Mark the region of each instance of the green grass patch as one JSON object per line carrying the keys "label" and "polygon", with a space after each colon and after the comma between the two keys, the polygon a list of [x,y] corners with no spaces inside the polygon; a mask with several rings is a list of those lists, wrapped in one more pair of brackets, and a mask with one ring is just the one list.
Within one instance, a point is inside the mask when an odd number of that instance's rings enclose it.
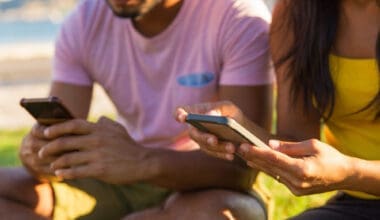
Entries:
{"label": "green grass patch", "polygon": [[20,164],[20,162],[18,158],[18,150],[23,138],[28,131],[27,129],[22,129],[20,130],[0,130],[0,166],[15,166]]}
{"label": "green grass patch", "polygon": [[286,219],[290,217],[298,214],[305,210],[313,207],[317,207],[324,204],[335,192],[331,192],[320,194],[304,196],[296,196],[292,194],[289,189],[272,178],[265,174],[261,173],[258,178],[259,183],[260,187],[265,194],[269,196],[270,205],[269,208],[271,214],[271,219],[275,220],[280,219]]}

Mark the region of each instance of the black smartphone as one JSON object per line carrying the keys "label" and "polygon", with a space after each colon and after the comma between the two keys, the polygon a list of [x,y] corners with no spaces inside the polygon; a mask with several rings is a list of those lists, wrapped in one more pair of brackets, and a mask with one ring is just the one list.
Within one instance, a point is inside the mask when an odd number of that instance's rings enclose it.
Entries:
{"label": "black smartphone", "polygon": [[248,130],[232,118],[223,116],[218,116],[198,114],[188,114],[186,118],[186,122],[192,125],[202,131],[216,135],[219,139],[223,141],[227,141],[231,142],[235,144],[245,143],[249,143],[254,145],[258,147],[267,148],[271,148],[265,143],[264,139],[259,137]]}
{"label": "black smartphone", "polygon": [[50,125],[62,122],[74,118],[72,114],[68,110],[59,99],[58,97],[51,96],[46,98],[21,98],[20,105],[26,109],[37,121],[39,123],[43,125]]}

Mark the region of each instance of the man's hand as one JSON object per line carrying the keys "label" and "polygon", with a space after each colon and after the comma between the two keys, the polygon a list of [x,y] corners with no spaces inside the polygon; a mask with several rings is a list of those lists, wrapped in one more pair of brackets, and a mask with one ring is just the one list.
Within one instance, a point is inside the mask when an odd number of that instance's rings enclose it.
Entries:
{"label": "man's hand", "polygon": [[40,158],[39,159],[38,154],[39,150],[51,140],[45,138],[43,132],[46,127],[41,125],[36,124],[27,136],[25,136],[22,142],[19,154],[20,159],[27,170],[34,176],[42,181],[49,180],[56,177],[55,176],[53,171],[50,167],[50,163],[56,158],[52,155],[48,157]]}
{"label": "man's hand", "polygon": [[81,119],[77,119],[60,124],[45,129],[44,134],[47,138],[58,138],[43,147],[38,153],[41,158],[48,158],[54,155],[62,155],[51,164],[51,168],[55,170],[55,174],[60,177],[65,179],[84,178],[95,178],[109,183],[120,184],[125,184],[145,180],[149,178],[156,166],[149,159],[153,151],[142,147],[132,140],[123,126],[109,119],[103,117],[96,123],[91,123]]}

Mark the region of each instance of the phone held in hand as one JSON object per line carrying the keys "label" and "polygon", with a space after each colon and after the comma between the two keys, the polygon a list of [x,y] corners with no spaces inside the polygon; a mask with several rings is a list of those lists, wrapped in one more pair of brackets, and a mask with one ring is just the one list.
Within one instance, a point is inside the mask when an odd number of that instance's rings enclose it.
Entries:
{"label": "phone held in hand", "polygon": [[74,118],[72,114],[68,110],[59,99],[58,97],[51,96],[46,98],[25,98],[21,99],[20,104],[25,109],[36,119],[39,124],[46,125],[50,125],[62,122]]}
{"label": "phone held in hand", "polygon": [[249,143],[262,148],[270,148],[264,141],[230,117],[209,115],[197,114],[187,114],[186,122],[192,125],[202,131],[216,135],[220,140],[227,141],[231,142],[235,144],[245,143]]}

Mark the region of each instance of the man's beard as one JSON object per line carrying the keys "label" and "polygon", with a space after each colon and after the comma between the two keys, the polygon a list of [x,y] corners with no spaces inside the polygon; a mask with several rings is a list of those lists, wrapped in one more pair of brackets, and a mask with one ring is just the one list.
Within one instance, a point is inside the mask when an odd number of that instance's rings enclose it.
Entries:
{"label": "man's beard", "polygon": [[[132,8],[133,7],[118,8],[114,8],[110,2],[108,1],[110,0],[106,0],[107,3],[113,12],[114,15],[121,18],[131,18],[133,19],[147,13],[149,11],[153,8],[156,4],[145,6],[143,5],[147,2],[144,1],[140,6]],[[158,2],[160,2],[160,0],[155,1]]]}
{"label": "man's beard", "polygon": [[111,8],[113,12],[114,15],[120,18],[132,18],[132,19],[140,16],[141,14],[141,13],[137,11],[131,12],[123,12],[125,11],[120,12],[119,10],[119,12],[114,10],[114,9]]}

